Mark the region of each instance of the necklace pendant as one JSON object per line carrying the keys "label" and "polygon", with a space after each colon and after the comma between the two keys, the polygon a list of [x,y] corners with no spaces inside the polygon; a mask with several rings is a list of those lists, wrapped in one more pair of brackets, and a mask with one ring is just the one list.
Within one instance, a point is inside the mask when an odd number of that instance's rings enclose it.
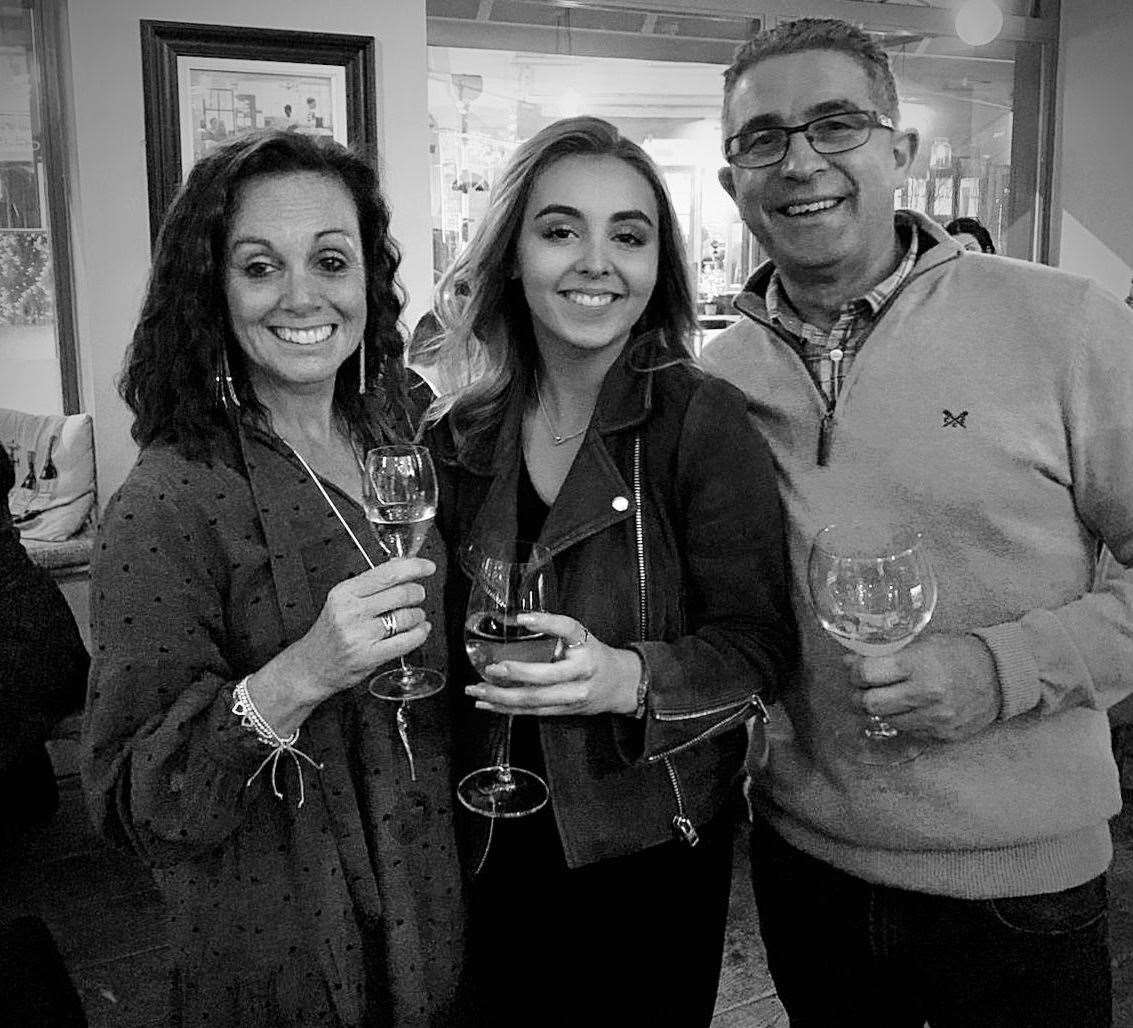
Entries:
{"label": "necklace pendant", "polygon": [[557,432],[543,399],[537,372],[535,376],[535,383],[538,402],[543,418],[552,441],[552,445],[558,447],[586,433],[587,425],[575,432],[567,435],[562,435]]}

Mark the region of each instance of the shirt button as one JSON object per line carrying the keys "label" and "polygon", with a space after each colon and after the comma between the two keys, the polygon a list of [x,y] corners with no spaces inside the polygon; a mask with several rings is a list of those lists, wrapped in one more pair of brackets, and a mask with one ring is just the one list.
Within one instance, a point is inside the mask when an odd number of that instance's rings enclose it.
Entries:
{"label": "shirt button", "polygon": [[844,351],[840,348],[835,348],[829,351],[829,359],[834,362],[838,362],[842,360],[844,356]]}
{"label": "shirt button", "polygon": [[622,512],[626,511],[629,507],[629,500],[623,496],[616,496],[611,502],[611,506],[615,511]]}

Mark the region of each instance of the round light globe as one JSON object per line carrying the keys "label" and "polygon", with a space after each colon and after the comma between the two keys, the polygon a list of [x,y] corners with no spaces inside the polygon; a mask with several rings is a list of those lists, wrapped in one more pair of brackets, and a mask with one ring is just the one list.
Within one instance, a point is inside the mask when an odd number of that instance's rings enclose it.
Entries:
{"label": "round light globe", "polygon": [[987,44],[997,37],[1003,26],[1004,16],[995,0],[966,0],[956,9],[955,22],[957,34],[962,41],[972,46],[979,46]]}

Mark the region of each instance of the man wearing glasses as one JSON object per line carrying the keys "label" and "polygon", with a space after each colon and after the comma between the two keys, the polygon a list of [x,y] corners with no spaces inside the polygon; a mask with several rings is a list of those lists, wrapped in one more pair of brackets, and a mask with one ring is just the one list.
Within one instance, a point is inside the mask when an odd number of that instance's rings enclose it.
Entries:
{"label": "man wearing glasses", "polygon": [[[894,209],[894,192],[910,173],[918,138],[899,128],[895,85],[885,54],[864,33],[842,22],[806,19],[778,26],[743,45],[725,76],[723,185],[769,256],[735,301],[744,318],[708,344],[706,364],[747,391],[776,460],[789,531],[803,656],[797,677],[772,719],[770,751],[750,754],[753,880],[770,969],[793,1026],[1094,1026],[1111,1024],[1105,872],[1113,853],[1107,823],[1121,805],[1105,710],[1133,688],[1133,426],[1133,319],[1122,303],[1088,282],[1042,266],[966,252],[927,217]],[[939,602],[928,630],[898,653],[864,658],[846,655],[821,629],[805,597],[809,544],[825,525],[856,517],[922,530],[939,580]],[[853,762],[839,750],[833,734],[864,715],[878,715],[922,745],[919,757],[889,767]],[[1120,562],[1101,588],[1090,591],[1099,540]]]}

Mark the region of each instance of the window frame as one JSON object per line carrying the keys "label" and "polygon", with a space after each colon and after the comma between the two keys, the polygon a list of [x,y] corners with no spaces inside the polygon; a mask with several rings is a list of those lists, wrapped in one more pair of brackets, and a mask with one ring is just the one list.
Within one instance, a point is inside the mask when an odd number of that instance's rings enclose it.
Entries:
{"label": "window frame", "polygon": [[33,155],[32,165],[42,177],[42,193],[46,209],[41,228],[47,233],[53,283],[54,319],[53,330],[59,375],[61,408],[64,414],[78,414],[82,408],[79,384],[79,367],[68,147],[69,129],[65,91],[67,56],[64,46],[66,32],[64,0],[20,0],[11,7],[27,14],[31,37],[29,59],[30,105]]}

